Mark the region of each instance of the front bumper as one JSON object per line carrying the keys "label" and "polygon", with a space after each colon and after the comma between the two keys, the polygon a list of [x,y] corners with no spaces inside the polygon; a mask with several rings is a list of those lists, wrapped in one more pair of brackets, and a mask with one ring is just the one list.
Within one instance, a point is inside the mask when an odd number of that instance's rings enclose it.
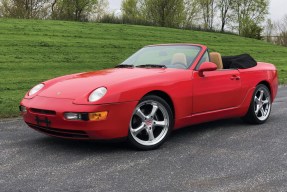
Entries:
{"label": "front bumper", "polygon": [[[128,136],[128,132],[129,124],[133,111],[137,104],[137,101],[97,105],[79,105],[73,104],[73,100],[67,99],[59,99],[36,96],[32,99],[23,99],[20,106],[25,106],[27,111],[23,113],[23,118],[29,127],[46,134],[57,137],[73,139],[82,139],[86,140],[103,139],[114,139]],[[68,112],[85,113],[101,112],[102,111],[108,111],[108,115],[106,120],[101,121],[65,120],[64,114]]]}

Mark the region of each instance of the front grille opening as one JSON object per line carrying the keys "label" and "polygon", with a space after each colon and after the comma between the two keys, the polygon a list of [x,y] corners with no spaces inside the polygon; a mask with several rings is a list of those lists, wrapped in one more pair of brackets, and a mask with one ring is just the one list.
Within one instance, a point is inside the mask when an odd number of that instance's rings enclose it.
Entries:
{"label": "front grille opening", "polygon": [[39,114],[50,115],[56,115],[56,111],[49,110],[45,110],[41,109],[31,108],[31,110],[30,108],[31,112]]}
{"label": "front grille opening", "polygon": [[86,132],[77,130],[70,130],[58,129],[47,127],[45,127],[28,123],[27,123],[30,127],[40,132],[46,133],[46,134],[58,137],[70,138],[75,139],[87,139],[89,138]]}

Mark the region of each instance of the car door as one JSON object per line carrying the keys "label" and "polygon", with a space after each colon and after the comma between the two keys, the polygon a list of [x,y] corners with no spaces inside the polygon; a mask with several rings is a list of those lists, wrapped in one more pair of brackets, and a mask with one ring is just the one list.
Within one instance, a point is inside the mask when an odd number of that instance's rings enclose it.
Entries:
{"label": "car door", "polygon": [[224,70],[219,70],[207,72],[204,73],[204,77],[200,77],[197,71],[193,71],[193,114],[208,112],[225,109],[232,108],[240,105],[241,101],[241,85],[240,72],[236,69],[227,69],[229,70],[222,69]]}
{"label": "car door", "polygon": [[235,69],[231,70],[218,70],[209,72],[205,72],[205,77],[200,77],[197,71],[194,71],[193,82],[193,114],[201,113],[231,108],[235,107],[240,105],[241,101],[241,85],[240,74],[238,70]]}

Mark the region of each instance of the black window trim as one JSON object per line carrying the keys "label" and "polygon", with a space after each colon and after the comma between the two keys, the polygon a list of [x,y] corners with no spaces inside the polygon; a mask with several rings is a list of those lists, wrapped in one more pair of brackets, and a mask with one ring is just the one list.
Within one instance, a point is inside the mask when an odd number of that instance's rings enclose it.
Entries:
{"label": "black window trim", "polygon": [[200,66],[200,61],[202,60],[206,53],[208,53],[208,57],[210,62],[210,58],[209,49],[206,49],[206,50],[202,55],[200,59],[196,65],[197,66],[193,69],[196,71],[198,71]]}

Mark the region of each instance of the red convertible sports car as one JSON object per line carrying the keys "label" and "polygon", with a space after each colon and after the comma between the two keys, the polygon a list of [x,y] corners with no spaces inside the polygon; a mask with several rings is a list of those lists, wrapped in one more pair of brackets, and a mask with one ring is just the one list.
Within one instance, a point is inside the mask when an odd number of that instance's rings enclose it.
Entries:
{"label": "red convertible sports car", "polygon": [[278,85],[277,72],[274,65],[255,61],[252,57],[247,54],[236,56],[221,57],[219,53],[209,52],[206,46],[190,44],[168,44],[147,46],[138,51],[121,64],[112,69],[69,75],[49,80],[33,87],[25,96],[20,105],[20,110],[26,123],[32,128],[43,133],[61,138],[91,140],[107,140],[119,138],[127,138],[132,145],[139,149],[147,150],[159,147],[166,139],[172,130],[204,122],[227,118],[241,117],[245,121],[255,124],[264,123],[270,115],[272,103],[277,93]]}

